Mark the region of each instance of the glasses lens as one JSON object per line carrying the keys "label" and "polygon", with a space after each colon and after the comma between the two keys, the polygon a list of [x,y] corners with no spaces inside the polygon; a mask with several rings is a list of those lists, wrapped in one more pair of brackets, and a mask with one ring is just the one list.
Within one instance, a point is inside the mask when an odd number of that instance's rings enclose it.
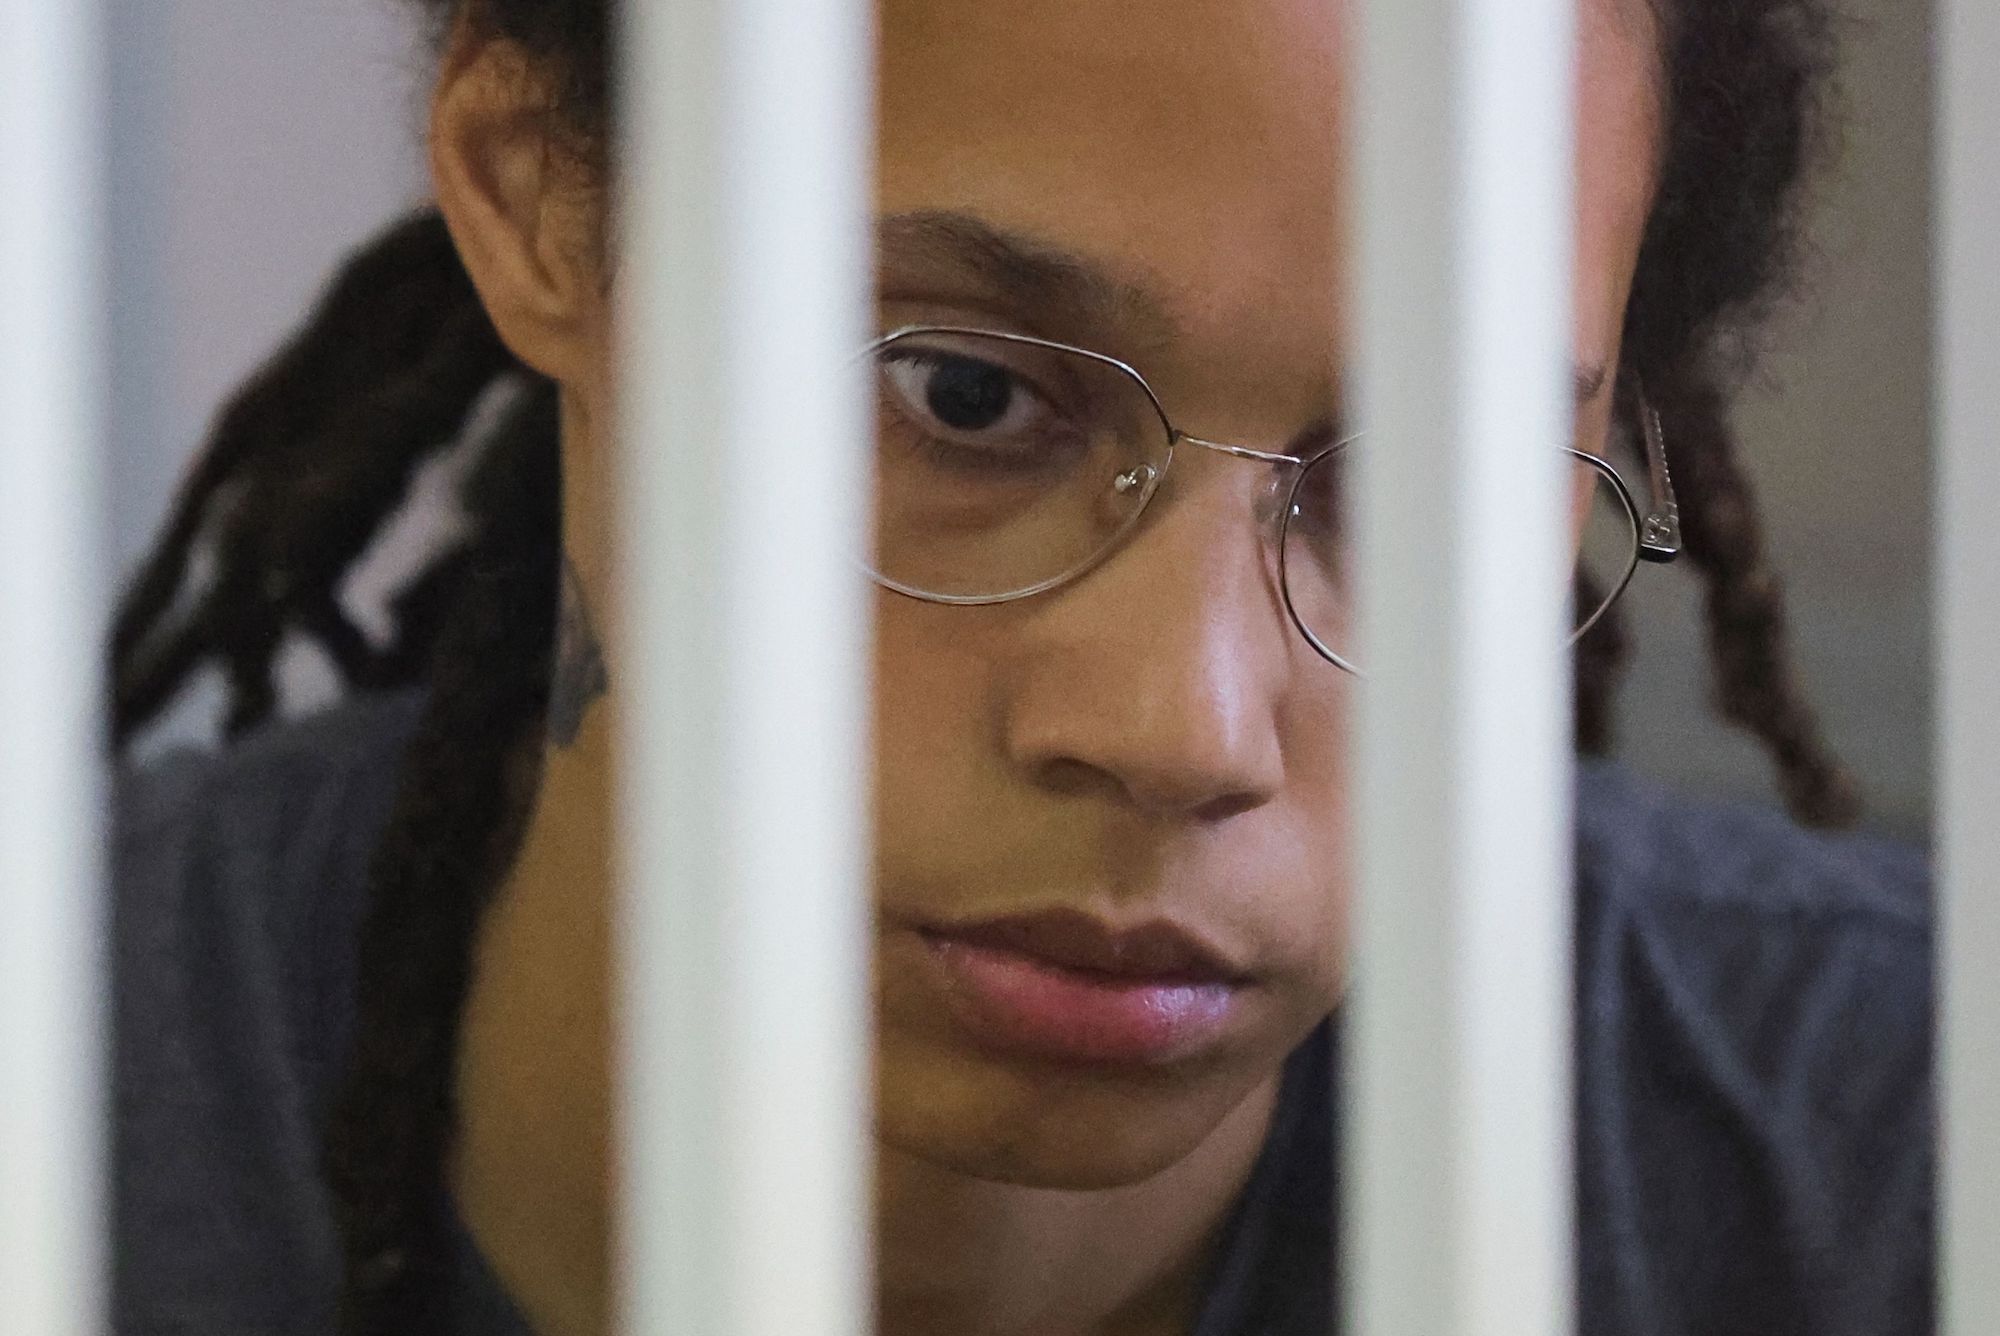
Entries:
{"label": "glasses lens", "polygon": [[[1335,449],[1310,464],[1298,478],[1286,522],[1283,561],[1286,600],[1301,630],[1328,655],[1348,665],[1356,666],[1353,591],[1353,490],[1350,483],[1360,442]],[[1638,529],[1632,507],[1607,465],[1565,453],[1567,488],[1578,553],[1577,593],[1571,605],[1571,632],[1580,632],[1596,621],[1627,584],[1637,561]]]}
{"label": "glasses lens", "polygon": [[1624,591],[1637,565],[1639,546],[1639,522],[1631,500],[1607,463],[1571,456],[1578,557],[1572,611],[1572,635],[1585,633]]}
{"label": "glasses lens", "polygon": [[1285,599],[1300,630],[1324,654],[1353,667],[1353,573],[1356,568],[1351,548],[1353,529],[1351,477],[1359,441],[1334,447],[1308,464],[1295,481],[1285,522],[1282,561]]}
{"label": "glasses lens", "polygon": [[994,334],[917,330],[896,337],[876,350],[877,418],[872,564],[878,577],[908,593],[971,601],[1000,598],[1041,588],[1085,569],[1111,549],[1137,518],[1166,467],[1168,432],[1143,384],[1118,366],[1080,352]]}

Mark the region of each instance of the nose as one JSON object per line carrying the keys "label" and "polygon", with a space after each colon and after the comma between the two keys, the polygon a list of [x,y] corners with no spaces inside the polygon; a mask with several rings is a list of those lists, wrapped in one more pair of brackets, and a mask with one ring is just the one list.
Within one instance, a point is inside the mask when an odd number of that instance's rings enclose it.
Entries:
{"label": "nose", "polygon": [[1039,786],[1064,794],[1095,794],[1157,818],[1213,823],[1262,807],[1280,791],[1284,777],[1280,700],[1296,667],[1263,524],[1247,523],[1262,485],[1256,471],[1216,459],[1221,468],[1189,470],[1213,475],[1156,505],[1143,530],[1105,564],[1077,583],[1022,608],[1024,633],[1006,685],[1004,730],[1007,756]]}

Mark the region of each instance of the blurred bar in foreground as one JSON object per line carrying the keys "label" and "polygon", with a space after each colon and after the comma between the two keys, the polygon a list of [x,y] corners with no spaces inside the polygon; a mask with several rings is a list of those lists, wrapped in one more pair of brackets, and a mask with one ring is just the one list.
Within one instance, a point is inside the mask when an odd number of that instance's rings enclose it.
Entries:
{"label": "blurred bar in foreground", "polygon": [[625,657],[618,664],[627,914],[621,932],[624,1211],[622,1279],[626,1336],[861,1336],[869,1324],[868,920],[864,851],[867,585],[860,564],[868,410],[858,362],[870,310],[871,7],[862,0],[668,0],[626,7],[622,179],[626,182],[622,458]]}
{"label": "blurred bar in foreground", "polygon": [[1939,105],[1938,395],[1937,697],[1939,898],[1938,943],[1942,974],[1939,1066],[1944,1145],[1939,1175],[1944,1330],[1947,1336],[1992,1336],[2000,1331],[2000,690],[1995,689],[2000,667],[2000,8],[1990,0],[1943,0],[1938,13]]}
{"label": "blurred bar in foreground", "polygon": [[98,773],[99,619],[102,612],[98,492],[104,345],[100,323],[104,201],[100,11],[90,0],[7,0],[0,8],[0,1330],[43,1336],[90,1336],[108,1320],[103,1281],[104,1020],[109,986],[103,972]]}
{"label": "blurred bar in foreground", "polygon": [[1573,39],[1572,0],[1364,0],[1353,142],[1358,146],[1360,420],[1376,446],[1362,454],[1362,716],[1355,765],[1359,852],[1346,1094],[1352,1111],[1345,1156],[1348,1331],[1357,1336],[1560,1336],[1572,1326],[1569,758],[1565,635],[1569,581],[1558,451],[1571,440],[1570,361]]}

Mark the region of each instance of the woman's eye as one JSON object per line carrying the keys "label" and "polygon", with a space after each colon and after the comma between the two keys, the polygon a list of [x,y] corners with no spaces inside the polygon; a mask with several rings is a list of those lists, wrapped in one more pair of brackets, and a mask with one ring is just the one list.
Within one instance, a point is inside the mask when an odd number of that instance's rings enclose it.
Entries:
{"label": "woman's eye", "polygon": [[1038,392],[1014,371],[991,361],[949,353],[929,352],[886,360],[882,371],[895,400],[892,407],[923,433],[949,442],[983,448],[1026,449],[1051,420],[1053,412]]}

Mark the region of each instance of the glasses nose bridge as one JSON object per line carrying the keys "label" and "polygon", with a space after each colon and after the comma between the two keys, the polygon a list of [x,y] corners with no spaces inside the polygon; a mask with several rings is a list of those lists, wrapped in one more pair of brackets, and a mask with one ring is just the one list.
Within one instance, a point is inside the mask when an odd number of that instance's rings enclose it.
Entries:
{"label": "glasses nose bridge", "polygon": [[1292,476],[1305,462],[1295,455],[1262,450],[1230,442],[1212,440],[1176,430],[1174,436],[1174,444],[1195,447],[1233,459],[1275,467],[1269,485],[1262,490],[1255,508],[1255,517],[1260,524],[1274,524],[1281,513],[1285,500],[1290,496]]}

